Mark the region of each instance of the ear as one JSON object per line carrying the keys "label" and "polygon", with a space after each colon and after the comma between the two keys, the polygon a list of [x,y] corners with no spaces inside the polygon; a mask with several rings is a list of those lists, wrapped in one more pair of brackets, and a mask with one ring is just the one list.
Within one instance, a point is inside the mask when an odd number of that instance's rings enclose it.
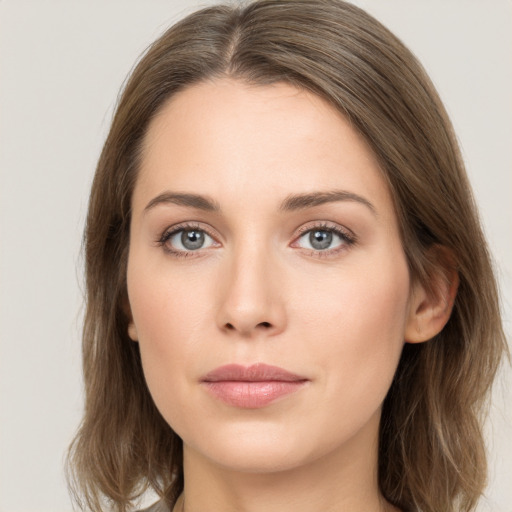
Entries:
{"label": "ear", "polygon": [[414,284],[411,296],[408,317],[405,332],[405,341],[409,343],[421,343],[429,340],[443,330],[451,315],[459,283],[459,277],[456,268],[454,254],[444,246],[433,246],[431,258],[434,262],[435,269],[431,278],[428,288],[418,283]]}
{"label": "ear", "polygon": [[129,301],[127,294],[126,294],[122,302],[122,308],[125,315],[128,321],[128,325],[127,329],[128,335],[132,341],[137,342],[138,340],[138,335],[136,327],[133,318]]}

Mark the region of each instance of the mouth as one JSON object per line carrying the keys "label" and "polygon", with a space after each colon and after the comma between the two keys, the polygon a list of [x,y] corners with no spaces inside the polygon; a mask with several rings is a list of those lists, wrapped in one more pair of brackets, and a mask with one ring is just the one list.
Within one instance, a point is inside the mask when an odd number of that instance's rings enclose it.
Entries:
{"label": "mouth", "polygon": [[235,364],[222,366],[206,374],[201,380],[208,392],[216,398],[233,407],[252,409],[261,408],[302,389],[310,381],[306,377],[295,374],[279,367],[259,363],[247,367]]}

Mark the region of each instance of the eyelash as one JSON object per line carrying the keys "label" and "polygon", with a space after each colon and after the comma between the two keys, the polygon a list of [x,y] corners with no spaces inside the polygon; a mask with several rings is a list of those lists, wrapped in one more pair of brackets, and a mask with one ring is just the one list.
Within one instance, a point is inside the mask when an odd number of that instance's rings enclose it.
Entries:
{"label": "eyelash", "polygon": [[[357,237],[351,230],[324,222],[315,224],[303,226],[298,231],[298,236],[295,238],[294,243],[307,233],[315,230],[328,232],[337,235],[344,243],[340,246],[333,249],[321,250],[317,250],[313,249],[309,250],[309,255],[315,257],[322,258],[334,256],[340,252],[357,243]],[[173,249],[166,244],[173,236],[182,231],[202,231],[215,241],[215,237],[209,232],[209,230],[198,224],[194,223],[184,223],[172,227],[165,230],[157,242],[158,246],[161,246],[166,253],[178,258],[185,258],[193,256],[196,251],[185,251]]]}

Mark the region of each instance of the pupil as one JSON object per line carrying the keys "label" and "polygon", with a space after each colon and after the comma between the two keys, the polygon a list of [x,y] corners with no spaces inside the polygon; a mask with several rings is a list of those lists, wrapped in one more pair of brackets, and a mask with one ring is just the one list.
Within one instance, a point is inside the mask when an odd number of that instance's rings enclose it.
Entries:
{"label": "pupil", "polygon": [[183,231],[181,237],[181,241],[184,247],[189,250],[193,250],[201,248],[204,243],[204,233],[200,231]]}
{"label": "pupil", "polygon": [[309,236],[311,245],[314,249],[320,250],[328,248],[331,244],[332,240],[332,233],[327,231],[315,231],[311,232]]}

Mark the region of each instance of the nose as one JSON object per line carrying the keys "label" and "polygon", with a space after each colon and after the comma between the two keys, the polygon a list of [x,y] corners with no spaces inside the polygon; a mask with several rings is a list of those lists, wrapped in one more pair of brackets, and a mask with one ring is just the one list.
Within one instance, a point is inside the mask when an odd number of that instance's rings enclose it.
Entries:
{"label": "nose", "polygon": [[244,337],[251,337],[261,335],[271,336],[282,332],[286,326],[286,314],[284,300],[284,292],[276,263],[270,256],[263,251],[252,250],[244,250],[233,254],[227,262],[218,288],[219,298],[217,324],[225,333],[236,332]]}

